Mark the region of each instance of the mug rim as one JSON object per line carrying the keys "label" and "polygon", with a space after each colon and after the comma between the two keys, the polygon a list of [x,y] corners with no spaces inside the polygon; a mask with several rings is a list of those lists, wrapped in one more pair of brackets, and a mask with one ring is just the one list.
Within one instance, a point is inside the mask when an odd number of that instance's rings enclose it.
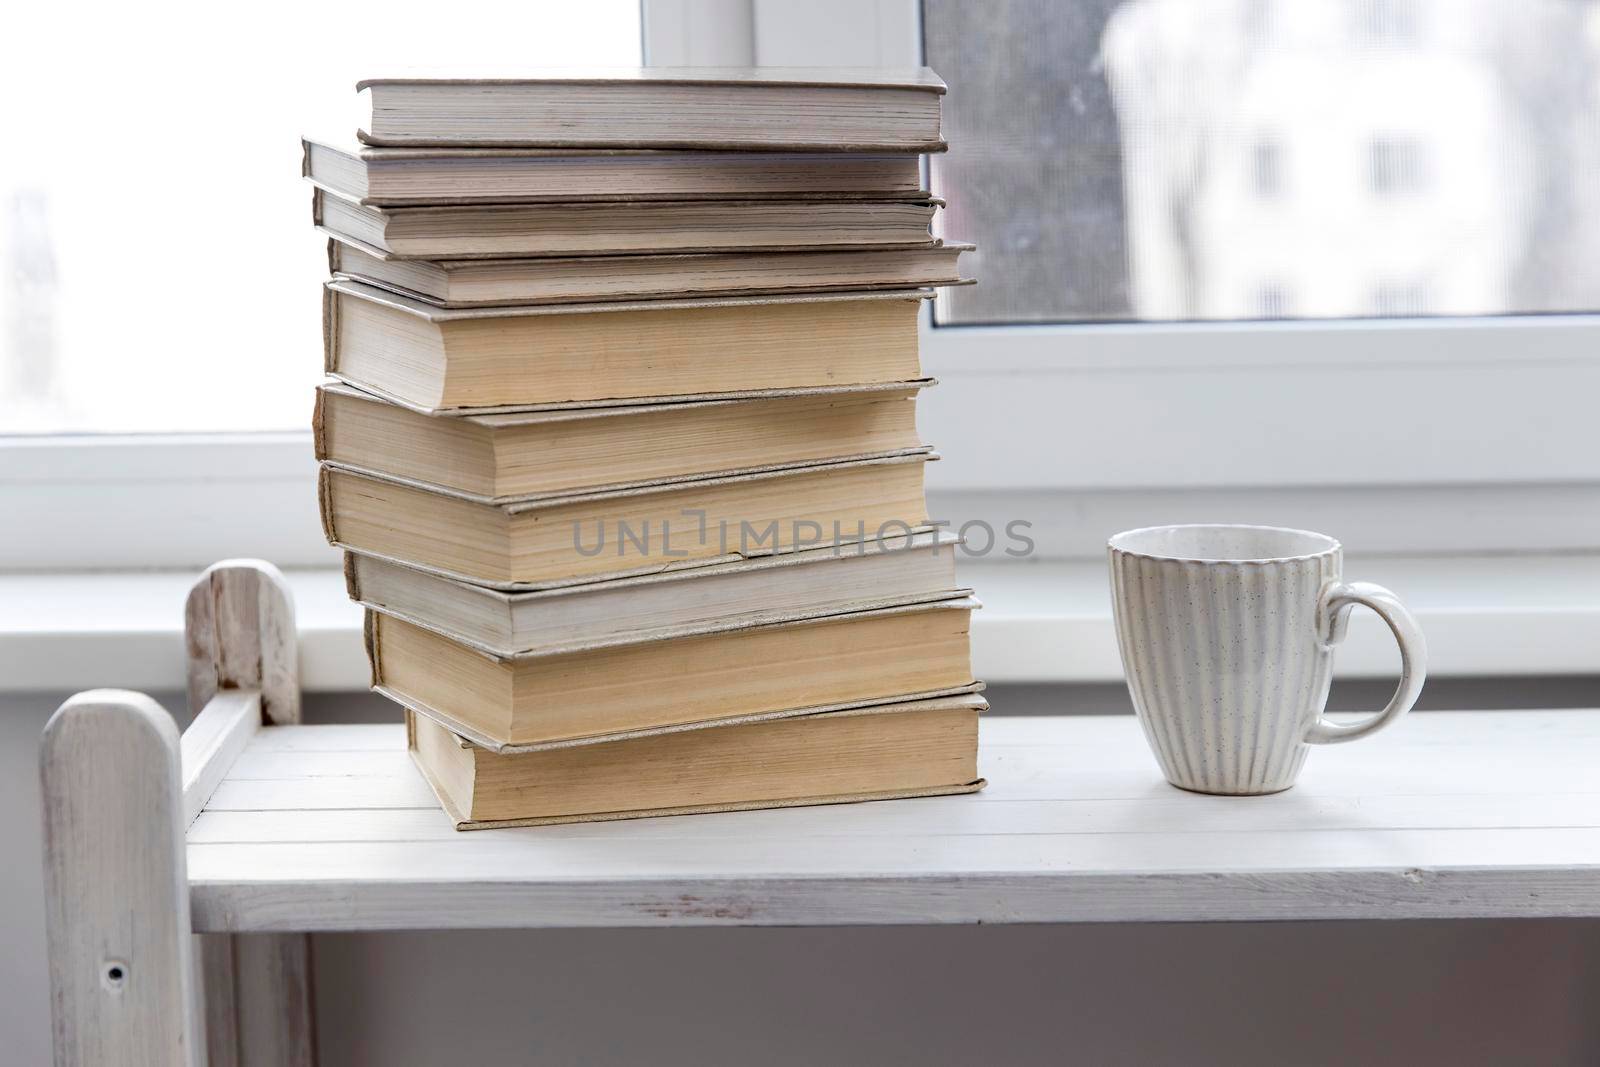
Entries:
{"label": "mug rim", "polygon": [[[1319,558],[1342,552],[1342,545],[1336,538],[1319,532],[1296,528],[1254,524],[1214,523],[1188,523],[1149,526],[1125,530],[1111,536],[1107,541],[1107,549],[1117,554],[1158,561],[1207,564],[1267,564],[1295,562]],[[1195,529],[1218,530],[1247,530],[1296,535],[1316,539],[1325,543],[1326,547],[1318,551],[1291,555],[1252,557],[1210,557],[1143,551],[1126,548],[1118,544],[1120,540],[1147,533]]]}

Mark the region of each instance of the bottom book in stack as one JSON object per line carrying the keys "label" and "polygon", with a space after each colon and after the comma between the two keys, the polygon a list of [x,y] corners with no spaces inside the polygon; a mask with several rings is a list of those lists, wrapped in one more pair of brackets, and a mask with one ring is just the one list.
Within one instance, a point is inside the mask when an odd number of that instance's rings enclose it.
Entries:
{"label": "bottom book in stack", "polygon": [[406,711],[410,752],[458,830],[590,821],[971,793],[985,786],[976,769],[978,714],[988,706],[976,692],[693,729],[665,729],[597,743],[561,743],[497,752],[475,745],[425,716]]}

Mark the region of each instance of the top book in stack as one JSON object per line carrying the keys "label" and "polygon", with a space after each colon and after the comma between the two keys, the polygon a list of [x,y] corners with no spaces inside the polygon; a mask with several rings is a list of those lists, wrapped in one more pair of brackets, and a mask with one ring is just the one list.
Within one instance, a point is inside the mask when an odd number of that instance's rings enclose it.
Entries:
{"label": "top book in stack", "polygon": [[490,78],[406,77],[366,79],[357,86],[370,94],[371,120],[358,136],[367,144],[386,146],[628,148],[928,152],[946,148],[940,133],[940,101],[946,86],[932,71],[835,68],[698,68],[686,67],[562,74],[554,77]]}

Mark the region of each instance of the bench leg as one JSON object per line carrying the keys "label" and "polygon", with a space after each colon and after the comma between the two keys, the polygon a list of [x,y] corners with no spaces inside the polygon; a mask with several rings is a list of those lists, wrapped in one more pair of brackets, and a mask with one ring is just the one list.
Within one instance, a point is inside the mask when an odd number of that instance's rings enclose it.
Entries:
{"label": "bench leg", "polygon": [[297,934],[266,934],[248,935],[198,934],[204,966],[206,1033],[210,1067],[310,1067],[315,1061],[311,1000],[309,937]]}
{"label": "bench leg", "polygon": [[178,730],[169,714],[146,695],[118,690],[98,690],[76,695],[60,707],[45,728],[41,756],[44,817],[46,912],[55,1057],[57,1067],[198,1066],[203,1052],[190,919]]}

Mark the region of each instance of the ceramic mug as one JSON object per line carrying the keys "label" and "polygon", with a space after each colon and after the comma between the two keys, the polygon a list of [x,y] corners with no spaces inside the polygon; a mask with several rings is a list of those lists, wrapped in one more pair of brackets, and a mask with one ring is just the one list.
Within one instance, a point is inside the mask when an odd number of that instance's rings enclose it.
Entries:
{"label": "ceramic mug", "polygon": [[[1108,540],[1114,614],[1123,665],[1136,713],[1166,778],[1177,787],[1202,793],[1245,795],[1273,793],[1292,787],[1311,745],[1347,742],[1369,735],[1401,718],[1414,704],[1425,680],[1425,642],[1416,622],[1390,591],[1372,583],[1343,581],[1341,543],[1320,533],[1264,526],[1184,525],[1129,530]],[[1325,719],[1334,648],[1345,636],[1349,614],[1357,604],[1373,609],[1392,630],[1401,652],[1401,678],[1393,699],[1380,713],[1347,725]]]}

